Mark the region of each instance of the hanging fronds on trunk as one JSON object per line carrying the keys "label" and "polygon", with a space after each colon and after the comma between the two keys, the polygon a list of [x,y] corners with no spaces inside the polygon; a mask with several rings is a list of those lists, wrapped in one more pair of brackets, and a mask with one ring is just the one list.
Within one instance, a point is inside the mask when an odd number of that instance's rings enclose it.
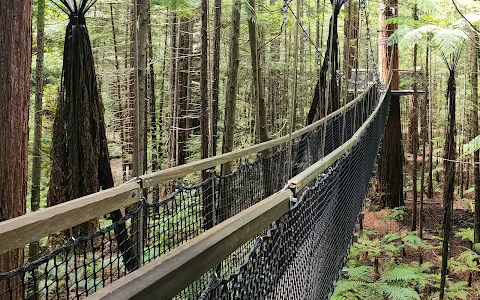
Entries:
{"label": "hanging fronds on trunk", "polygon": [[[61,0],[54,3],[69,16],[65,38],[61,87],[59,100],[54,121],[51,156],[53,160],[47,201],[49,206],[60,204],[95,192],[113,187],[114,183],[110,166],[105,127],[103,106],[97,84],[92,50],[86,25],[85,14],[96,1],[92,0]],[[116,236],[119,249],[123,254],[128,269],[135,269],[135,260],[131,256],[132,247],[125,229],[119,228]],[[85,235],[94,230],[95,222],[88,222],[74,228],[70,233],[75,237]],[[122,217],[121,211],[115,211],[110,214],[114,222]]]}

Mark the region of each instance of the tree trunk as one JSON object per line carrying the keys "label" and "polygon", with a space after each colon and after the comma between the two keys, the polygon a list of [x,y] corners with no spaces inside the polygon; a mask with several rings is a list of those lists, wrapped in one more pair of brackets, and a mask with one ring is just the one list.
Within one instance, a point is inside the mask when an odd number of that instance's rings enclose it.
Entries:
{"label": "tree trunk", "polygon": [[[200,57],[201,61],[200,72],[200,140],[201,143],[200,148],[201,159],[209,158],[209,138],[208,93],[208,14],[208,0],[201,0],[201,53]],[[213,214],[214,206],[212,202],[213,191],[212,190],[212,185],[208,184],[202,188],[202,193],[204,229],[207,230],[214,226]],[[208,170],[202,170],[201,175],[202,182],[208,179],[209,175]]]}
{"label": "tree trunk", "polygon": [[427,118],[427,109],[429,102],[429,86],[428,82],[429,74],[429,60],[430,50],[429,43],[427,43],[426,52],[425,75],[426,80],[427,84],[425,86],[425,95],[422,108],[421,127],[422,151],[422,157],[420,185],[420,200],[419,223],[419,237],[423,239],[423,216],[424,206],[425,172],[425,167],[426,157],[425,157],[427,153],[426,148],[426,143],[428,139]]}
{"label": "tree trunk", "polygon": [[[446,278],[448,270],[449,245],[452,233],[452,219],[454,195],[455,167],[456,152],[455,141],[455,111],[456,97],[455,66],[451,65],[450,70],[447,92],[448,114],[448,118],[445,142],[444,155],[444,159],[445,181],[443,189],[443,206],[444,210],[443,227],[442,267],[441,272],[440,299],[443,299],[445,290]],[[450,63],[455,64],[453,61]]]}
{"label": "tree trunk", "polygon": [[[257,141],[261,143],[268,140],[268,135],[266,121],[266,109],[264,95],[263,80],[262,69],[260,65],[260,57],[258,49],[257,40],[258,36],[257,31],[257,24],[255,20],[249,18],[248,22],[249,34],[251,57],[251,61],[253,76],[253,82],[255,99],[256,103],[255,107],[256,107]],[[250,0],[251,8],[255,16],[256,13],[255,0]]]}
{"label": "tree trunk", "polygon": [[[23,215],[26,210],[25,200],[27,188],[28,172],[27,168],[28,154],[28,125],[29,103],[29,92],[31,65],[32,13],[32,1],[0,1],[0,65],[2,70],[0,74],[0,124],[2,131],[0,138],[0,222]],[[23,249],[18,249],[0,255],[0,274],[10,271],[19,267],[23,264]],[[10,299],[9,293],[4,294],[9,288],[5,282],[0,285],[0,299]],[[16,289],[11,296],[14,299],[22,298],[23,289]],[[11,288],[21,283],[14,279],[9,282]]]}
{"label": "tree trunk", "polygon": [[214,40],[213,59],[212,94],[211,128],[211,141],[210,152],[211,156],[215,156],[217,152],[218,136],[218,123],[219,109],[218,105],[219,100],[220,68],[220,60],[221,24],[221,11],[222,0],[215,0],[214,17]]}
{"label": "tree trunk", "polygon": [[[37,28],[37,51],[35,77],[36,77],[35,92],[34,121],[34,140],[32,164],[32,176],[31,199],[31,212],[37,211],[40,207],[40,196],[41,184],[40,186],[41,174],[42,153],[41,149],[42,143],[42,115],[44,80],[44,38],[45,16],[45,0],[38,0],[37,5],[37,14],[36,18]],[[37,240],[29,245],[29,260],[33,261],[39,258],[39,245]],[[36,291],[36,286],[34,286],[34,291]]]}
{"label": "tree trunk", "polygon": [[[474,41],[471,45],[471,63],[470,80],[472,96],[472,139],[479,135],[478,112],[478,48],[479,37],[477,33],[473,33],[474,35]],[[474,243],[480,243],[480,164],[480,151],[474,151],[474,175],[475,197],[475,214],[474,237]]]}
{"label": "tree trunk", "polygon": [[416,107],[415,106],[415,100],[413,95],[409,95],[408,106],[408,124],[407,139],[406,152],[412,154],[414,153],[414,139],[415,125],[414,116],[416,112],[415,111]]}
{"label": "tree trunk", "polygon": [[[378,159],[377,178],[377,189],[380,194],[381,199],[379,204],[381,208],[388,207],[392,208],[404,205],[403,192],[403,154],[401,142],[402,139],[400,117],[400,97],[391,95],[391,99],[390,108],[380,150],[380,155]],[[390,46],[387,45],[387,39],[393,33],[396,28],[395,24],[386,25],[385,20],[389,17],[398,15],[397,5],[397,0],[388,0],[390,1],[380,3],[379,49],[379,64],[380,80],[385,83],[388,79],[388,75],[390,68],[394,69],[391,84],[391,90],[398,89],[399,85],[398,74],[398,45]],[[392,66],[389,66],[391,54],[393,58]]]}
{"label": "tree trunk", "polygon": [[158,118],[158,131],[159,135],[158,140],[159,142],[157,146],[158,159],[160,160],[159,165],[160,169],[163,161],[164,155],[163,157],[162,147],[164,143],[163,133],[164,127],[164,116],[163,116],[165,100],[165,82],[166,68],[168,45],[168,38],[169,34],[168,29],[168,24],[169,16],[167,11],[166,18],[165,32],[164,39],[165,37],[164,44],[164,50],[162,62],[162,75],[160,83],[160,98]]}
{"label": "tree trunk", "polygon": [[[414,78],[414,82],[412,86],[414,94],[412,98],[413,102],[413,112],[411,116],[412,122],[413,131],[411,132],[412,136],[412,149],[413,156],[412,179],[413,205],[412,218],[411,231],[415,231],[417,223],[417,202],[418,198],[417,181],[417,172],[418,164],[417,160],[418,146],[418,105],[417,82],[417,73],[416,69],[418,52],[418,44],[415,43],[413,53],[413,63],[414,67],[413,72]],[[414,20],[418,20],[418,14],[417,7],[415,4],[413,15]]]}
{"label": "tree trunk", "polygon": [[[225,120],[224,133],[222,147],[222,152],[227,153],[233,151],[234,145],[235,121],[235,117],[237,94],[238,87],[237,83],[239,63],[239,47],[240,25],[240,20],[241,0],[235,0],[232,6],[232,15],[231,19],[232,25],[229,47],[229,58],[226,96],[225,111]],[[222,165],[222,175],[230,174],[232,170],[232,162],[228,162]]]}
{"label": "tree trunk", "polygon": [[186,163],[187,154],[185,150],[187,138],[189,134],[187,124],[187,110],[189,99],[189,91],[191,79],[190,73],[191,35],[190,36],[192,21],[185,17],[181,17],[179,23],[179,42],[178,46],[179,48],[178,69],[177,94],[177,108],[178,126],[176,143],[177,161],[178,166]]}
{"label": "tree trunk", "polygon": [[359,13],[358,4],[353,1],[348,1],[346,9],[348,13],[348,18],[345,18],[344,23],[345,32],[344,53],[344,65],[343,69],[345,78],[347,95],[347,103],[354,99],[355,95],[349,89],[351,85],[350,82],[351,81],[352,69],[355,69],[357,58],[357,47],[356,45],[358,37],[359,17]]}
{"label": "tree trunk", "polygon": [[171,22],[171,44],[170,42],[171,55],[170,84],[170,98],[171,100],[170,105],[171,109],[170,112],[170,121],[169,123],[167,159],[170,167],[178,165],[176,148],[178,131],[178,101],[177,97],[178,81],[179,53],[179,49],[178,45],[179,41],[179,19],[176,13],[172,13]]}
{"label": "tree trunk", "polygon": [[[430,200],[433,196],[433,133],[432,104],[431,94],[432,93],[428,92],[429,101],[428,102],[428,134],[429,148],[428,171],[428,180],[427,195]],[[429,87],[431,83],[431,67],[432,63],[430,61],[428,67],[427,84]],[[427,44],[429,50],[429,54],[431,54],[431,38],[429,35],[428,39]]]}
{"label": "tree trunk", "polygon": [[[151,5],[148,1],[148,15],[147,19],[148,27],[148,50],[149,64],[148,62],[149,70],[149,89],[150,101],[149,105],[150,115],[151,149],[151,157],[152,173],[158,170],[160,166],[158,160],[159,154],[158,140],[157,136],[159,132],[157,128],[157,114],[156,107],[157,105],[155,89],[155,82],[154,55],[152,35],[151,16]],[[159,199],[159,187],[160,186],[156,185],[153,190],[153,201],[158,203]]]}
{"label": "tree trunk", "polygon": [[146,88],[147,66],[147,52],[148,30],[148,0],[137,0],[137,18],[138,26],[136,40],[136,51],[134,56],[137,73],[137,77],[134,85],[137,94],[135,98],[135,120],[134,124],[135,142],[134,140],[135,147],[133,163],[134,172],[135,176],[142,176],[146,170],[147,160],[146,152],[147,134],[147,121],[145,113],[146,111],[146,99],[147,93]]}

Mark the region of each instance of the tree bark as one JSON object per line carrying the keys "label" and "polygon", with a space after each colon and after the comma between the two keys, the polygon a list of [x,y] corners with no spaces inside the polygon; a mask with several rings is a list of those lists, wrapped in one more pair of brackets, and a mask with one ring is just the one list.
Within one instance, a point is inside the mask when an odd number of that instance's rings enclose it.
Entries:
{"label": "tree bark", "polygon": [[135,120],[134,125],[135,139],[134,143],[135,147],[133,163],[134,172],[135,176],[142,176],[146,170],[147,162],[146,150],[147,138],[146,98],[147,94],[146,88],[147,66],[147,52],[148,30],[148,0],[137,0],[137,18],[138,26],[136,40],[136,52],[134,56],[137,73],[137,77],[135,81],[136,98],[135,109]]}
{"label": "tree bark", "polygon": [[[454,195],[455,167],[456,152],[455,141],[455,112],[456,96],[455,65],[449,66],[450,70],[447,92],[448,113],[448,117],[444,153],[444,159],[445,181],[443,189],[443,206],[444,210],[443,225],[443,237],[442,260],[440,291],[440,299],[444,298],[445,287],[446,283],[446,278],[448,270],[449,246],[452,233],[452,218]],[[456,63],[452,61],[451,64]]]}
{"label": "tree bark", "polygon": [[[42,143],[42,112],[43,100],[44,78],[44,38],[45,16],[45,0],[38,0],[37,5],[37,14],[36,18],[37,28],[37,35],[36,39],[37,43],[37,51],[35,77],[36,77],[35,92],[34,119],[34,140],[32,164],[32,176],[31,199],[31,211],[37,211],[40,207],[41,173],[42,153],[41,149]],[[37,240],[29,245],[29,260],[33,261],[39,258],[39,245]],[[36,286],[32,288],[36,290]]]}
{"label": "tree bark", "polygon": [[218,134],[218,123],[219,109],[218,102],[219,104],[219,99],[220,69],[220,56],[221,20],[222,4],[222,0],[215,0],[214,15],[214,36],[213,40],[214,45],[213,54],[213,63],[212,86],[212,93],[211,130],[211,141],[210,152],[211,156],[215,156],[217,154]]}
{"label": "tree bark", "polygon": [[422,151],[422,157],[420,185],[420,198],[419,223],[419,236],[422,240],[423,236],[423,224],[424,200],[425,178],[425,169],[426,155],[427,153],[426,148],[426,144],[428,139],[427,118],[427,112],[429,101],[429,86],[428,82],[429,74],[429,59],[430,51],[429,42],[427,42],[426,52],[425,75],[426,80],[427,84],[425,84],[425,95],[422,108],[421,127]]}
{"label": "tree bark", "polygon": [[[428,104],[428,134],[429,148],[428,171],[428,181],[427,194],[428,198],[433,198],[433,122],[432,115],[433,113],[432,108],[432,104],[431,95],[429,91],[428,95],[429,99]],[[431,79],[431,67],[432,63],[430,61],[428,67],[427,84],[430,87]],[[427,45],[429,50],[429,54],[431,54],[431,37],[429,36],[427,41]]]}
{"label": "tree bark", "polygon": [[[156,172],[159,168],[158,153],[159,153],[158,140],[157,113],[156,109],[157,105],[155,89],[155,72],[153,60],[154,60],[154,53],[152,36],[151,15],[151,5],[148,1],[148,21],[147,19],[148,27],[148,53],[149,61],[148,65],[149,71],[149,89],[150,101],[149,105],[150,115],[151,149],[151,166],[152,172]],[[153,201],[158,202],[159,200],[159,187],[160,186],[156,185],[153,190]]]}
{"label": "tree bark", "polygon": [[[32,1],[0,1],[0,70],[0,124],[2,131],[0,138],[0,222],[25,214],[26,208],[25,200],[27,188],[28,173],[27,169],[28,153],[28,125],[29,103],[29,91],[31,67],[32,11]],[[18,249],[0,255],[0,273],[4,273],[20,267],[23,263],[23,249]],[[0,285],[0,299],[10,298],[9,293],[3,294],[9,288],[5,282]],[[23,289],[17,289],[11,295],[14,300],[22,297]],[[20,283],[15,279],[10,282],[10,286],[16,286]]]}
{"label": "tree bark", "polygon": [[[260,143],[268,140],[268,135],[266,121],[266,109],[264,95],[263,80],[262,69],[260,63],[260,57],[258,49],[258,45],[257,41],[258,37],[257,28],[257,21],[249,18],[248,22],[250,46],[251,56],[251,60],[253,80],[254,92],[255,96],[256,106],[257,141]],[[254,18],[256,18],[255,0],[250,0],[251,8],[254,14]]]}
{"label": "tree bark", "polygon": [[357,47],[356,45],[358,37],[359,18],[359,8],[357,3],[353,1],[348,1],[346,9],[348,13],[348,18],[345,18],[344,23],[345,32],[344,53],[344,64],[343,69],[345,78],[347,94],[347,102],[349,102],[355,98],[354,92],[350,92],[349,89],[351,85],[351,81],[352,69],[356,69],[357,53]]}
{"label": "tree bark", "polygon": [[[209,121],[208,108],[209,104],[208,97],[208,22],[208,0],[201,0],[201,51],[200,58],[201,62],[200,71],[200,140],[201,143],[200,148],[201,159],[209,158]],[[204,228],[206,231],[214,226],[213,213],[214,207],[212,199],[213,194],[212,185],[207,183],[202,189],[202,193]],[[202,182],[207,180],[209,176],[208,170],[202,170],[201,175]]]}
{"label": "tree bark", "polygon": [[[412,86],[413,90],[413,98],[412,96],[413,108],[412,115],[411,115],[413,131],[411,132],[412,136],[412,149],[413,156],[412,179],[413,205],[411,231],[415,231],[417,226],[417,202],[418,198],[417,181],[417,172],[418,164],[417,160],[418,144],[418,106],[417,83],[417,73],[416,69],[418,52],[418,44],[415,44],[413,51],[413,63],[414,67],[413,72],[414,78],[414,82]],[[413,20],[418,20],[418,14],[417,7],[415,4],[413,15]]]}
{"label": "tree bark", "polygon": [[[222,152],[227,153],[233,151],[234,143],[235,121],[236,107],[237,91],[238,87],[237,83],[239,63],[239,47],[240,25],[240,20],[241,0],[235,0],[232,6],[232,15],[231,20],[232,24],[231,29],[229,53],[229,58],[226,96],[225,113],[225,120],[224,133],[222,147]],[[222,175],[230,174],[232,170],[232,162],[228,162],[222,165],[221,172]]]}
{"label": "tree bark", "polygon": [[[479,135],[478,108],[478,49],[479,37],[477,33],[473,33],[474,35],[474,42],[471,43],[471,61],[470,82],[471,86],[472,98],[472,139]],[[480,151],[474,151],[474,175],[475,197],[475,210],[474,233],[474,243],[480,243],[480,164]]]}
{"label": "tree bark", "polygon": [[[380,155],[378,159],[377,178],[377,190],[380,194],[380,201],[379,205],[381,208],[388,207],[392,208],[404,205],[403,192],[403,155],[401,141],[402,139],[400,117],[400,97],[391,95],[391,99],[390,108],[380,150]],[[387,41],[388,37],[392,34],[396,28],[395,24],[386,25],[385,20],[389,17],[398,15],[398,5],[397,0],[389,0],[380,3],[379,48],[379,65],[380,79],[383,83],[387,81],[390,68],[394,69],[391,84],[391,90],[398,89],[399,85],[398,74],[398,45],[388,46]],[[390,66],[390,58],[393,54],[392,66]]]}

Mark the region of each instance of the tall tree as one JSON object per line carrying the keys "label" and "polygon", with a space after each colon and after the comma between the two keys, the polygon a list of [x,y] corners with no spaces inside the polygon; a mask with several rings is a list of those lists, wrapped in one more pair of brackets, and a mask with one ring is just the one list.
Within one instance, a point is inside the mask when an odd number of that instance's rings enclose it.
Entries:
{"label": "tall tree", "polygon": [[[32,12],[32,0],[0,1],[0,64],[1,68],[0,77],[0,124],[2,131],[0,138],[0,222],[23,215],[26,209],[25,199],[27,190],[28,132],[29,94],[31,66]],[[0,273],[7,272],[21,266],[23,262],[23,249],[18,249],[0,255]],[[3,293],[9,288],[5,283],[0,285],[0,295],[5,295],[6,299],[11,296],[7,293]],[[15,299],[22,297],[22,290],[18,289],[11,297]],[[20,282],[11,282],[11,286],[16,286]]]}
{"label": "tall tree", "polygon": [[[413,109],[411,119],[413,130],[411,133],[412,135],[412,150],[413,156],[412,179],[413,207],[412,218],[411,230],[414,231],[416,230],[417,222],[417,200],[418,196],[417,181],[417,170],[418,164],[417,160],[418,142],[418,105],[417,82],[417,73],[416,66],[417,68],[418,45],[419,44],[415,43],[413,51],[413,72],[414,80],[412,85],[413,91],[412,99],[413,103]],[[415,4],[413,11],[413,19],[418,21],[418,10]]]}
{"label": "tall tree", "polygon": [[267,115],[266,112],[266,108],[264,96],[263,77],[262,68],[260,64],[260,55],[258,49],[258,37],[256,17],[256,7],[255,0],[250,0],[250,4],[253,15],[249,18],[248,23],[249,39],[250,43],[251,59],[254,92],[255,98],[255,104],[256,120],[257,128],[256,126],[257,139],[260,143],[268,140],[268,134],[266,120]]}
{"label": "tall tree", "polygon": [[219,109],[218,105],[219,99],[220,69],[220,56],[221,28],[221,24],[222,0],[215,0],[214,5],[214,18],[213,59],[212,89],[211,121],[211,141],[210,152],[211,156],[215,156],[217,151],[218,131],[218,121]]}
{"label": "tall tree", "polygon": [[[398,96],[391,95],[390,108],[380,150],[380,155],[378,159],[377,178],[377,190],[381,196],[379,205],[382,207],[398,207],[404,205],[403,192],[403,155],[401,142],[402,138],[401,132],[400,113],[400,100]],[[380,4],[379,45],[379,65],[380,79],[385,83],[388,79],[389,70],[393,68],[393,74],[391,82],[391,90],[398,89],[399,85],[398,71],[398,45],[388,46],[387,42],[388,38],[396,29],[396,24],[386,24],[387,18],[398,15],[398,4],[397,0],[383,0]],[[390,59],[393,55],[391,66]]]}
{"label": "tall tree", "polygon": [[349,92],[350,82],[352,73],[352,69],[355,69],[357,58],[357,47],[359,20],[359,9],[358,4],[354,1],[348,1],[346,10],[348,14],[344,21],[345,35],[344,50],[343,71],[345,75],[345,81],[347,85],[346,89],[347,91],[347,102],[351,101],[355,97],[354,93]]}
{"label": "tall tree", "polygon": [[[471,95],[472,107],[472,138],[479,136],[478,111],[478,52],[479,36],[477,32],[473,32],[473,41],[471,41],[470,58],[471,63],[470,72]],[[474,175],[475,197],[475,213],[474,236],[474,243],[480,243],[480,164],[480,150],[474,151]]]}
{"label": "tall tree", "polygon": [[425,53],[426,57],[425,64],[425,95],[423,103],[421,110],[422,115],[421,118],[421,128],[422,150],[422,156],[420,186],[420,198],[419,221],[419,237],[423,239],[423,228],[424,196],[425,180],[425,176],[426,154],[427,154],[426,145],[428,138],[428,125],[427,114],[429,103],[430,92],[429,91],[429,77],[430,55],[430,40],[428,39]]}
{"label": "tall tree", "polygon": [[443,238],[442,261],[440,292],[440,299],[444,298],[447,274],[448,270],[449,245],[452,234],[452,218],[454,197],[455,165],[456,154],[455,139],[455,126],[456,96],[456,80],[455,78],[456,68],[460,55],[461,51],[458,51],[458,53],[454,53],[447,56],[443,54],[444,59],[449,71],[449,75],[447,89],[447,106],[448,114],[443,162],[445,173],[445,181],[443,189],[443,207],[444,211],[443,224]]}
{"label": "tall tree", "polygon": [[[148,53],[149,61],[148,65],[149,73],[149,105],[150,121],[151,143],[151,166],[152,172],[158,171],[159,166],[159,161],[158,134],[159,131],[157,125],[157,104],[155,86],[155,70],[153,60],[154,62],[154,54],[152,34],[151,11],[152,9],[150,1],[148,1],[148,15],[147,19],[148,35]],[[159,201],[159,187],[155,185],[153,195],[154,201]]]}
{"label": "tall tree", "polygon": [[137,5],[137,15],[136,19],[138,24],[135,43],[136,45],[134,57],[135,63],[135,69],[137,72],[137,76],[134,82],[135,92],[135,106],[134,129],[135,137],[134,144],[135,146],[133,167],[135,176],[142,176],[146,170],[147,164],[147,119],[146,114],[147,110],[146,101],[147,92],[146,90],[147,68],[147,57],[148,27],[148,0],[133,0]]}
{"label": "tall tree", "polygon": [[[236,105],[238,84],[237,81],[238,77],[239,59],[239,48],[240,26],[240,20],[241,0],[235,0],[232,6],[231,19],[232,24],[231,28],[229,48],[229,57],[226,95],[225,112],[225,120],[224,131],[222,146],[222,152],[225,153],[233,151],[234,141]],[[226,162],[222,167],[221,173],[224,175],[231,173],[232,169],[232,162]]]}
{"label": "tall tree", "polygon": [[[200,74],[200,133],[200,141],[201,142],[200,149],[201,159],[206,159],[209,155],[209,138],[208,93],[208,12],[208,0],[201,0],[201,52],[200,57],[201,61]],[[214,226],[213,221],[213,208],[211,196],[212,196],[212,190],[209,185],[208,187],[202,190],[203,213],[205,229],[208,229]],[[203,181],[207,180],[209,176],[207,170],[202,170],[201,175]]]}
{"label": "tall tree", "polygon": [[[31,211],[37,211],[40,207],[40,188],[42,153],[41,149],[42,133],[42,115],[44,80],[44,47],[45,41],[44,37],[45,17],[45,0],[37,0],[37,13],[36,17],[37,31],[37,35],[36,39],[37,43],[37,51],[35,75],[35,93],[34,116],[34,138],[32,166],[31,206]],[[30,244],[29,249],[29,259],[32,261],[39,258],[39,245],[37,241]]]}

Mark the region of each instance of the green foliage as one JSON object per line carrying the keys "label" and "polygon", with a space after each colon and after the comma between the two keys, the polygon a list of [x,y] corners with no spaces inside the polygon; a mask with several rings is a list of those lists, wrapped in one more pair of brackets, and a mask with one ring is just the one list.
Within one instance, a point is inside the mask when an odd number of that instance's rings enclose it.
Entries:
{"label": "green foliage", "polygon": [[460,238],[463,240],[467,240],[473,243],[474,239],[474,232],[473,228],[460,228],[455,234],[455,236]]}
{"label": "green foliage", "polygon": [[406,207],[404,206],[400,206],[402,207],[393,208],[389,214],[382,215],[381,218],[391,220],[403,220],[404,217],[406,213]]}
{"label": "green foliage", "polygon": [[452,258],[450,261],[450,265],[452,269],[455,273],[459,273],[474,272],[480,270],[479,260],[480,256],[480,255],[471,250],[466,250],[460,254],[458,258]]}
{"label": "green foliage", "polygon": [[417,280],[421,278],[422,276],[421,272],[423,271],[419,268],[406,266],[399,266],[389,271],[379,279],[380,282],[409,282],[413,280]]}

